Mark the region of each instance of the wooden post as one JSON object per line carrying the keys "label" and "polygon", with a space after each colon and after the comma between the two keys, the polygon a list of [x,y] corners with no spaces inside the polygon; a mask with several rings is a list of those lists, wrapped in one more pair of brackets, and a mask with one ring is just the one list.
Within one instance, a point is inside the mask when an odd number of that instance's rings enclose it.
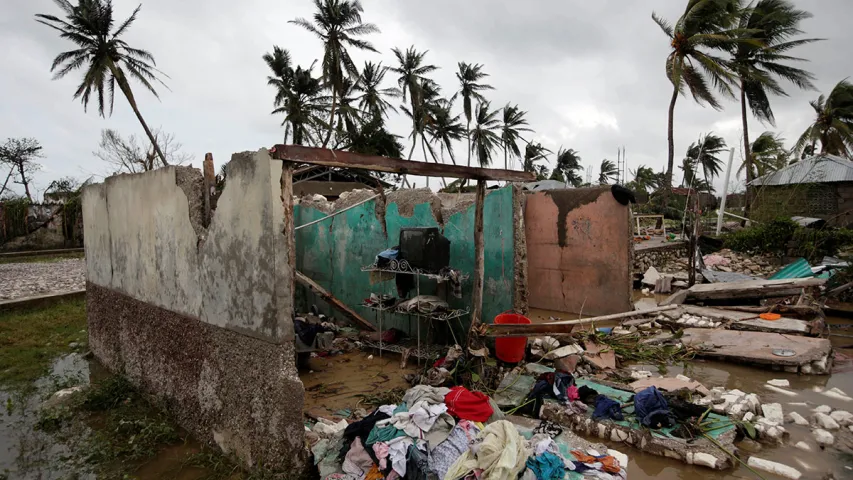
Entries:
{"label": "wooden post", "polygon": [[295,278],[297,270],[295,250],[295,233],[294,212],[293,189],[293,164],[290,162],[283,162],[280,180],[281,196],[281,200],[283,208],[283,222],[282,231],[284,238],[283,248],[287,253],[287,261],[288,269],[291,273],[290,277],[286,279],[290,284],[289,292],[295,292]]}
{"label": "wooden post", "polygon": [[469,347],[475,348],[480,348],[481,345],[475,345],[471,342],[480,342],[479,337],[473,333],[474,329],[482,322],[482,312],[484,280],[484,207],[486,184],[485,180],[477,180],[475,207],[474,236],[474,251],[475,259],[474,263],[473,282],[472,303],[471,326],[468,341]]}
{"label": "wooden post", "polygon": [[212,153],[206,153],[203,164],[204,205],[203,224],[205,228],[209,227],[211,219],[211,198],[213,186],[215,185],[215,176]]}

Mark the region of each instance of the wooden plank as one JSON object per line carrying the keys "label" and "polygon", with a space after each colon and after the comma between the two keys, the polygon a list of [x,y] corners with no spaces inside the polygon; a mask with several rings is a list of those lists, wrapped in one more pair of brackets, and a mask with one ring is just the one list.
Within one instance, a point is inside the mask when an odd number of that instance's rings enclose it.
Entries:
{"label": "wooden plank", "polygon": [[486,184],[485,180],[477,180],[475,206],[474,237],[474,253],[475,257],[474,262],[473,283],[472,302],[471,325],[469,329],[468,342],[469,348],[475,349],[482,348],[475,335],[471,333],[481,324],[483,298],[484,278],[484,208]]}
{"label": "wooden plank", "polygon": [[491,169],[434,163],[413,161],[377,156],[364,155],[343,151],[293,145],[277,145],[270,150],[270,155],[276,159],[294,162],[345,168],[359,168],[369,170],[405,174],[438,177],[467,178],[481,180],[506,181],[517,181],[521,182],[534,181],[535,177],[533,173],[513,170]]}
{"label": "wooden plank", "polygon": [[571,328],[576,325],[600,322],[640,316],[644,316],[672,310],[679,308],[676,304],[670,306],[660,307],[644,310],[633,311],[569,321],[561,321],[535,324],[517,325],[502,324],[498,325],[492,324],[487,327],[485,335],[490,337],[511,336],[519,336],[543,334],[556,334],[571,333]]}
{"label": "wooden plank", "polygon": [[313,292],[317,294],[331,306],[341,312],[347,317],[369,330],[376,331],[376,327],[345,304],[336,298],[328,291],[301,272],[296,271],[296,280],[307,287]]}

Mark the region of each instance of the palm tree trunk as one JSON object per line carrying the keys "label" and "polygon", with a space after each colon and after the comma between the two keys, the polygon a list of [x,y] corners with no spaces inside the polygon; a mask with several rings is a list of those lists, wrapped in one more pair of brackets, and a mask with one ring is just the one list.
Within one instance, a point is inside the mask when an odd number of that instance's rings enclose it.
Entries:
{"label": "palm tree trunk", "polygon": [[742,79],[741,84],[741,111],[743,132],[744,152],[744,160],[746,171],[746,191],[744,207],[744,217],[749,218],[751,202],[751,191],[750,182],[754,181],[753,162],[750,146],[748,130],[748,122],[747,107],[745,89],[745,84]]}
{"label": "palm tree trunk", "polygon": [[[424,160],[427,161],[427,155],[426,153],[427,149],[425,145],[424,137],[422,135],[422,148],[424,156]],[[439,162],[434,153],[432,149],[433,148],[429,148],[429,151],[435,163],[438,164]],[[446,181],[444,177],[441,177],[443,186],[445,189],[447,186]]]}
{"label": "palm tree trunk", "polygon": [[508,165],[507,148],[505,144],[503,150],[504,150],[505,162],[505,170],[508,170]]}
{"label": "palm tree trunk", "polygon": [[669,192],[671,191],[674,159],[674,111],[679,91],[677,87],[674,87],[672,96],[668,112],[668,160],[667,169],[665,177],[664,207],[668,204]]}
{"label": "palm tree trunk", "polygon": [[472,166],[471,165],[471,148],[470,129],[470,119],[467,120],[466,133],[468,147],[467,149],[468,151],[468,167]]}
{"label": "palm tree trunk", "polygon": [[169,165],[156,140],[140,112],[131,89],[123,73],[112,64],[110,67],[111,72],[116,79],[122,92],[123,92],[145,132],[152,144],[154,149],[165,167]]}
{"label": "palm tree trunk", "polygon": [[413,152],[416,146],[417,142],[417,131],[416,126],[413,130],[412,139],[412,146],[410,150],[410,152],[408,156],[408,160],[412,159]]}
{"label": "palm tree trunk", "polygon": [[326,136],[321,147],[325,149],[327,145],[330,140],[332,132],[334,128],[334,121],[337,103],[337,89],[333,87],[332,90],[332,100],[330,117],[329,124],[329,128]]}

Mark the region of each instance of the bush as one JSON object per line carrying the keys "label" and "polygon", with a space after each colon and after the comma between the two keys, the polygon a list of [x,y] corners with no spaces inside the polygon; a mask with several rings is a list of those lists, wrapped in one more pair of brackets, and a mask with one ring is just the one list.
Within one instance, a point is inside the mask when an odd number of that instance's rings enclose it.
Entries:
{"label": "bush", "polygon": [[810,261],[819,261],[825,256],[836,254],[840,248],[853,244],[853,230],[828,228],[814,229],[801,227],[795,222],[786,218],[780,218],[768,223],[759,225],[728,234],[723,237],[725,247],[738,252],[755,253],[764,253],[804,257]]}

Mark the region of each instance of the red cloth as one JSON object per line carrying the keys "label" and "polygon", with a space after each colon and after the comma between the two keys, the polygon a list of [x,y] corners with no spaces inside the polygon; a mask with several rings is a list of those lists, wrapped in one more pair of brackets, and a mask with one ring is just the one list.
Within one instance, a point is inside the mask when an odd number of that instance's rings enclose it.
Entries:
{"label": "red cloth", "polygon": [[452,387],[449,393],[445,397],[445,403],[448,409],[448,413],[457,418],[478,422],[484,422],[488,420],[494,412],[489,402],[489,397],[481,392],[472,392],[462,386]]}

